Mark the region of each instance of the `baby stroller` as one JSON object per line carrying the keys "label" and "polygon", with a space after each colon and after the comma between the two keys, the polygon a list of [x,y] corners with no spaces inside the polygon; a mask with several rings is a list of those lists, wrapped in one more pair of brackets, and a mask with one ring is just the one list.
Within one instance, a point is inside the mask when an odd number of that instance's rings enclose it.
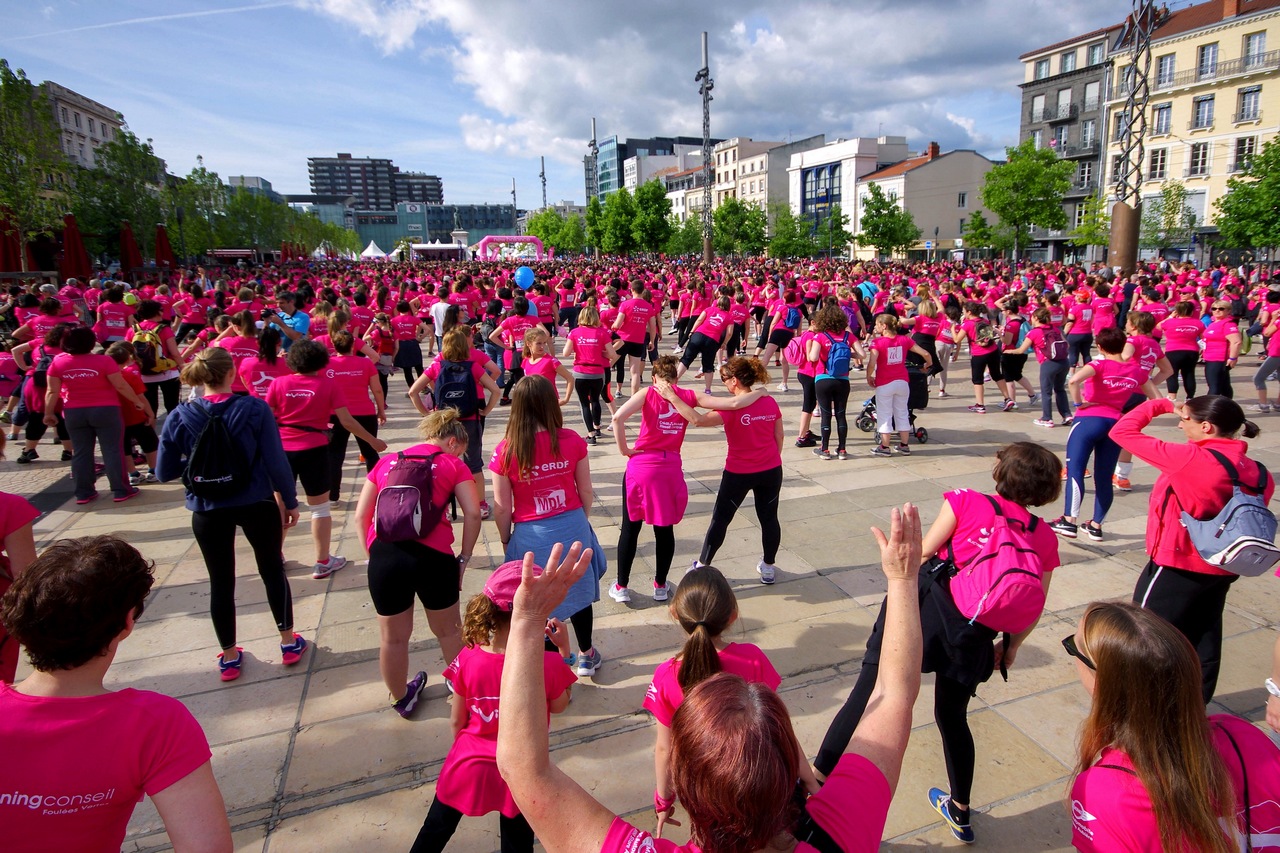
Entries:
{"label": "baby stroller", "polygon": [[[909,388],[908,401],[908,410],[911,432],[919,444],[928,443],[929,437],[927,429],[916,426],[916,410],[927,408],[929,400],[927,373],[919,366],[913,363],[908,363],[907,368]],[[861,412],[855,420],[855,425],[863,432],[875,432],[877,415],[874,396],[865,401]]]}

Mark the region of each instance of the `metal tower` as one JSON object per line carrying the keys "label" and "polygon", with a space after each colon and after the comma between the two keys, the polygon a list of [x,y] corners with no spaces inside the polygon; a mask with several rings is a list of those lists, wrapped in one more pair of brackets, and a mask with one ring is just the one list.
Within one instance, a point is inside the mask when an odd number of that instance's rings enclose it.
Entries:
{"label": "metal tower", "polygon": [[598,169],[598,149],[596,133],[596,121],[594,116],[591,120],[591,137],[589,143],[589,158],[590,164],[587,177],[587,196],[586,203],[589,204],[591,198],[598,198],[599,192]]}
{"label": "metal tower", "polygon": [[518,211],[517,199],[516,190],[516,181],[514,177],[512,179],[512,185],[511,194],[513,202],[513,210]]}
{"label": "metal tower", "polygon": [[712,99],[711,92],[714,86],[710,73],[708,55],[708,34],[704,31],[701,38],[702,54],[702,66],[695,76],[695,81],[700,83],[699,91],[702,97],[703,139],[702,151],[703,155],[703,261],[709,264],[713,258],[712,175],[712,149],[710,133],[710,103]]}
{"label": "metal tower", "polygon": [[541,157],[540,156],[541,166],[540,176],[542,189],[542,209],[546,210],[547,206],[546,184],[545,163],[545,156]]}
{"label": "metal tower", "polygon": [[1117,169],[1115,193],[1116,199],[1111,216],[1111,231],[1108,262],[1112,267],[1120,267],[1125,275],[1132,272],[1137,262],[1138,241],[1147,127],[1147,109],[1150,95],[1149,80],[1152,61],[1151,50],[1151,34],[1162,21],[1153,0],[1132,0],[1132,11],[1118,40],[1119,45],[1128,44],[1130,64],[1124,68],[1118,86],[1125,96],[1124,106],[1116,115],[1115,137],[1121,148],[1115,160]]}

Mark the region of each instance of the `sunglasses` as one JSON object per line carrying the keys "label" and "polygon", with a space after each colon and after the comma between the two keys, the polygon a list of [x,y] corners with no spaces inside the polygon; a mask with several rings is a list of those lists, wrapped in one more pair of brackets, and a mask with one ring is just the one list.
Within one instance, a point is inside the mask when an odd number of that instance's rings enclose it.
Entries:
{"label": "sunglasses", "polygon": [[1228,310],[1228,307],[1216,307],[1216,306],[1211,309],[1214,312],[1224,312]]}
{"label": "sunglasses", "polygon": [[1074,634],[1066,636],[1062,641],[1062,645],[1069,655],[1078,659],[1091,670],[1096,671],[1096,666],[1088,657],[1079,650],[1076,643]]}

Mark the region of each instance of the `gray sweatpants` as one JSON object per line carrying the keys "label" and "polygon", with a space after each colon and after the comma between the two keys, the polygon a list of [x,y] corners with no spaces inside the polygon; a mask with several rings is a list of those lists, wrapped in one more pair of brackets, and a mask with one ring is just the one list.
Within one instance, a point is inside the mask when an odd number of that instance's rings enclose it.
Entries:
{"label": "gray sweatpants", "polygon": [[118,406],[64,408],[63,414],[73,447],[72,470],[76,499],[90,498],[96,490],[94,468],[94,450],[95,440],[101,448],[107,478],[114,496],[121,497],[129,493],[131,489],[125,474],[123,459],[123,419]]}

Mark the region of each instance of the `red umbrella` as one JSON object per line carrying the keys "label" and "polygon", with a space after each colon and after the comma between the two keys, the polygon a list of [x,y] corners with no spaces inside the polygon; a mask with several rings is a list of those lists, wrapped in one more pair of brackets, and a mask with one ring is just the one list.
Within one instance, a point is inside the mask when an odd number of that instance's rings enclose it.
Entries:
{"label": "red umbrella", "polygon": [[64,217],[63,244],[63,256],[59,264],[59,273],[64,280],[73,277],[86,281],[91,275],[92,269],[84,243],[74,216],[67,213]]}
{"label": "red umbrella", "polygon": [[158,224],[156,230],[155,259],[158,266],[172,269],[178,267],[167,233],[167,228],[162,224]]}
{"label": "red umbrella", "polygon": [[135,270],[143,266],[143,260],[131,224],[126,220],[122,225],[120,236],[120,256],[122,271],[128,276]]}

